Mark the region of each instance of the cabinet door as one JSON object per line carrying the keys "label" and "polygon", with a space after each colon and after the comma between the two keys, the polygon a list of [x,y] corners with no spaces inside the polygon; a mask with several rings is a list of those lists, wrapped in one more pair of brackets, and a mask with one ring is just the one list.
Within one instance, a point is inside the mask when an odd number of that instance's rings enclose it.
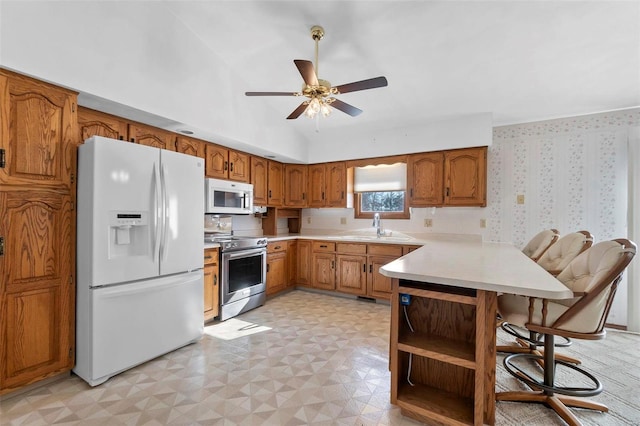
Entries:
{"label": "cabinet door", "polygon": [[268,160],[258,157],[251,156],[251,168],[250,172],[251,176],[251,183],[253,184],[254,194],[254,205],[259,206],[266,206],[268,203],[268,186],[267,184],[268,168],[267,164]]}
{"label": "cabinet door", "polygon": [[114,116],[104,113],[81,107],[79,107],[77,116],[80,136],[78,141],[83,142],[92,136],[100,136],[120,140],[128,140],[128,126],[126,121]]}
{"label": "cabinet door", "polygon": [[326,203],[325,196],[325,164],[317,164],[308,166],[308,207],[324,207]]}
{"label": "cabinet door", "polygon": [[285,171],[284,178],[285,198],[284,202],[285,206],[302,208],[307,206],[306,196],[307,188],[307,167],[304,165],[286,164],[284,169]]}
{"label": "cabinet door", "polygon": [[175,147],[174,141],[176,136],[172,133],[168,132],[149,126],[144,125],[137,123],[130,123],[128,129],[130,141],[136,143],[143,145],[174,151]]}
{"label": "cabinet door", "polygon": [[269,161],[268,164],[268,205],[276,207],[283,205],[283,164],[273,161]]}
{"label": "cabinet door", "polygon": [[75,269],[75,222],[72,218],[71,195],[44,190],[30,189],[25,191],[14,191],[0,192],[0,236],[4,238],[3,254],[0,258],[0,349],[0,392],[16,388],[71,369],[74,364],[74,303],[75,291],[73,276]]}
{"label": "cabinet door", "polygon": [[218,249],[207,249],[204,253],[204,315],[205,321],[209,320],[215,317],[219,314],[219,287],[218,282],[219,278]]}
{"label": "cabinet door", "polygon": [[228,175],[229,179],[236,181],[248,183],[250,182],[250,156],[244,153],[235,151],[229,151],[229,171]]}
{"label": "cabinet door", "polygon": [[443,196],[444,156],[442,152],[427,153],[410,155],[408,159],[407,170],[407,185],[409,201],[409,205],[413,207],[423,206],[438,206],[443,204]]}
{"label": "cabinet door", "polygon": [[313,276],[312,285],[313,287],[327,290],[335,290],[335,254],[329,253],[313,253]]}
{"label": "cabinet door", "polygon": [[312,277],[311,270],[312,272],[312,245],[311,241],[303,240],[297,241],[297,260],[296,283],[305,286],[310,286]]}
{"label": "cabinet door", "polygon": [[346,175],[346,163],[342,162],[338,162],[334,163],[330,163],[326,165],[326,207],[339,207],[346,208],[346,186],[347,182]]}
{"label": "cabinet door", "polygon": [[447,183],[445,191],[445,204],[456,206],[486,206],[486,159],[487,147],[464,149],[449,151],[445,152],[445,175],[447,179]]}
{"label": "cabinet door", "polygon": [[285,289],[288,272],[286,266],[286,253],[282,251],[267,255],[267,261],[266,295],[270,295],[279,292]]}
{"label": "cabinet door", "polygon": [[228,175],[228,158],[229,152],[226,148],[216,145],[207,143],[205,150],[206,158],[205,157],[206,171],[206,177],[213,178],[227,179]]}
{"label": "cabinet door", "polygon": [[372,297],[390,300],[392,289],[392,279],[379,273],[379,268],[396,259],[396,257],[390,256],[369,256],[368,261],[369,265],[369,269],[367,290],[367,294]]}
{"label": "cabinet door", "polygon": [[341,292],[357,295],[366,295],[367,290],[366,286],[367,280],[367,256],[337,254],[336,258],[337,262],[336,279],[336,289]]}
{"label": "cabinet door", "polygon": [[4,149],[4,165],[0,170],[0,183],[9,184],[37,184],[42,186],[70,188],[72,174],[76,157],[76,148],[78,141],[76,103],[76,94],[72,92],[9,73],[5,76],[0,70],[0,149]]}
{"label": "cabinet door", "polygon": [[287,264],[288,268],[287,287],[294,286],[296,281],[297,267],[297,241],[293,240],[289,242],[287,248]]}
{"label": "cabinet door", "polygon": [[176,151],[182,153],[201,158],[205,159],[205,148],[206,142],[198,140],[180,136],[178,136],[176,142]]}

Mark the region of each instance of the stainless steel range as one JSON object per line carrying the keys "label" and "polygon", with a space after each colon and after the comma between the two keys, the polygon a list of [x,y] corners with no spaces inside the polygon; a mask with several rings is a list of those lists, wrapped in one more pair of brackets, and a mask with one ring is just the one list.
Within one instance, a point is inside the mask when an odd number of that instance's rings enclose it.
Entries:
{"label": "stainless steel range", "polygon": [[220,320],[224,321],[241,313],[257,307],[263,305],[266,299],[266,275],[267,263],[266,254],[267,238],[257,237],[233,236],[230,230],[227,234],[219,229],[232,228],[226,223],[232,219],[221,217],[222,224],[218,223],[213,227],[205,227],[205,242],[214,242],[220,244],[220,299],[221,303],[220,312]]}

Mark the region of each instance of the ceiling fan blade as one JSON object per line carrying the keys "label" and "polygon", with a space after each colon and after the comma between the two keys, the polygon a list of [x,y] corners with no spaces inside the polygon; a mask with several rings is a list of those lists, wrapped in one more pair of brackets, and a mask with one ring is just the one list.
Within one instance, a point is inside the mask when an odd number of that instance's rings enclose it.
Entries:
{"label": "ceiling fan blade", "polygon": [[383,76],[351,83],[345,84],[338,86],[333,87],[337,89],[338,93],[345,93],[375,88],[384,87],[388,85],[387,79]]}
{"label": "ceiling fan blade", "polygon": [[317,86],[319,85],[316,73],[312,62],[305,60],[293,60],[298,69],[303,79],[307,85],[312,86]]}
{"label": "ceiling fan blade", "polygon": [[299,117],[306,109],[308,105],[304,102],[298,106],[287,118],[288,119],[295,119]]}
{"label": "ceiling fan blade", "polygon": [[290,92],[245,92],[246,97],[247,96],[299,96],[299,94],[298,93]]}
{"label": "ceiling fan blade", "polygon": [[356,116],[362,113],[363,111],[351,105],[334,98],[333,97],[334,100],[329,104],[333,107],[351,116]]}

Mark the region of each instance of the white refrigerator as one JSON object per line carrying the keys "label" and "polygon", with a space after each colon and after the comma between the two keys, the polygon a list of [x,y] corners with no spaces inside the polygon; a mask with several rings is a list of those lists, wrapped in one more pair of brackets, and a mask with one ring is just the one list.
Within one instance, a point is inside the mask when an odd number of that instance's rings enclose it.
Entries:
{"label": "white refrigerator", "polygon": [[78,161],[77,212],[76,364],[73,371],[92,386],[99,385],[118,373],[200,339],[203,333],[203,264],[204,160],[193,156],[117,140],[94,136],[79,147]]}

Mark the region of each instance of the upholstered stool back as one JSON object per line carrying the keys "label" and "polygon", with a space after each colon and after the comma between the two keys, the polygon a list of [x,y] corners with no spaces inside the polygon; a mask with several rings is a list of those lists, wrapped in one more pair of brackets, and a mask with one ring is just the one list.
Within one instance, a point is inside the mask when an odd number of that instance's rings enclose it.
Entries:
{"label": "upholstered stool back", "polygon": [[557,275],[577,256],[593,244],[593,236],[587,231],[580,231],[565,235],[552,245],[542,255],[537,262],[541,266],[552,274]]}
{"label": "upholstered stool back", "polygon": [[535,261],[537,261],[548,248],[558,240],[559,236],[558,230],[554,229],[548,229],[540,232],[533,237],[522,250],[525,255]]}

